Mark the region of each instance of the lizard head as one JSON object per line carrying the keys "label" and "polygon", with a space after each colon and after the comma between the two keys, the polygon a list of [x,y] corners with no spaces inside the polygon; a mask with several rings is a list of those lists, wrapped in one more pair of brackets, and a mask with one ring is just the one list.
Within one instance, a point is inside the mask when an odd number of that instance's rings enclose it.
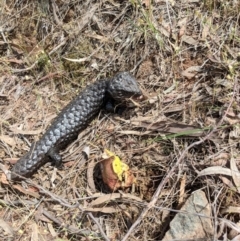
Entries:
{"label": "lizard head", "polygon": [[132,97],[138,97],[142,95],[142,93],[138,85],[136,80],[130,73],[126,72],[120,72],[117,74],[110,80],[108,88],[108,92],[111,96],[113,99],[122,101]]}

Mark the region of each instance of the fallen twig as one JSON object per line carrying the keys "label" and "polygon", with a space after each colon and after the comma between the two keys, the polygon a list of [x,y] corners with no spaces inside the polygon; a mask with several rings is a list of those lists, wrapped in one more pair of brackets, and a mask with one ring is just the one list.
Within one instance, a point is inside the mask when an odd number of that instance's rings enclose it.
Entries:
{"label": "fallen twig", "polygon": [[221,126],[223,122],[225,117],[229,111],[231,107],[235,97],[236,96],[237,80],[235,80],[233,94],[232,98],[225,113],[224,114],[221,119],[213,129],[204,137],[198,141],[194,142],[185,149],[180,156],[175,164],[170,170],[167,174],[166,177],[162,180],[154,194],[151,200],[148,204],[143,210],[142,212],[137,219],[133,224],[126,234],[122,240],[122,241],[126,241],[130,235],[136,228],[140,223],[146,215],[149,210],[155,206],[156,201],[157,201],[160,194],[160,193],[169,179],[173,176],[174,172],[184,159],[185,156],[191,148],[204,142],[211,137],[212,134],[217,130],[219,126]]}

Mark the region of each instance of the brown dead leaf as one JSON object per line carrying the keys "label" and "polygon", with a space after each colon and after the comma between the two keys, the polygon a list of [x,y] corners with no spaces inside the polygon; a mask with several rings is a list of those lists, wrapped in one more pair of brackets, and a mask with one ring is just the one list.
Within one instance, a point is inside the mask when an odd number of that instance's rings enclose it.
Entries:
{"label": "brown dead leaf", "polygon": [[[55,166],[51,175],[51,179],[50,179],[52,187],[55,187],[55,183],[54,183],[57,177],[57,169]],[[50,183],[46,182],[49,183],[47,185]]]}
{"label": "brown dead leaf", "polygon": [[[108,42],[109,40],[110,39],[106,36],[99,35],[95,33],[94,34],[88,33],[87,32],[86,36],[92,38],[100,40],[102,42]],[[98,54],[97,54],[94,56],[100,59],[105,59],[103,57]]]}
{"label": "brown dead leaf", "polygon": [[220,58],[216,55],[212,55],[211,53],[208,53],[208,59],[214,63],[221,64],[222,62]]}
{"label": "brown dead leaf", "polygon": [[19,55],[23,54],[24,52],[22,49],[23,44],[17,39],[12,39],[11,46],[11,48],[15,50]]}
{"label": "brown dead leaf", "polygon": [[233,241],[240,241],[240,234],[238,235],[237,235],[232,239],[230,240]]}
{"label": "brown dead leaf", "polygon": [[180,206],[182,204],[184,200],[184,196],[186,184],[186,174],[185,172],[181,180],[180,187],[179,201],[178,202]]}
{"label": "brown dead leaf", "polygon": [[198,73],[202,71],[202,70],[201,66],[191,66],[185,70],[181,72],[181,75],[189,79],[191,79],[197,75]]}
{"label": "brown dead leaf", "polygon": [[14,58],[9,58],[11,59],[7,59],[6,61],[11,63],[22,64],[24,63],[24,61],[20,59]]}
{"label": "brown dead leaf", "polygon": [[219,177],[225,185],[226,185],[232,190],[236,192],[237,192],[237,190],[235,186],[234,185],[231,180],[230,181],[227,177],[221,176],[219,176]]}
{"label": "brown dead leaf", "polygon": [[39,232],[38,225],[37,226],[36,222],[32,221],[31,225],[32,231],[31,237],[31,241],[38,241],[39,239],[39,234],[38,236]]}
{"label": "brown dead leaf", "polygon": [[240,213],[240,207],[239,207],[230,206],[226,208],[221,211],[221,214],[236,213]]}
{"label": "brown dead leaf", "polygon": [[0,138],[1,141],[4,142],[13,147],[15,147],[16,143],[15,139],[7,135],[1,135]]}
{"label": "brown dead leaf", "polygon": [[233,116],[225,115],[224,117],[224,121],[225,121],[231,125],[233,125],[239,123],[240,123],[240,119],[236,114],[233,118]]}
{"label": "brown dead leaf", "polygon": [[63,166],[64,164],[64,167],[71,167],[77,163],[74,161],[67,161],[69,162],[64,162]]}
{"label": "brown dead leaf", "polygon": [[217,154],[206,158],[201,162],[200,163],[201,165],[216,166],[226,166],[226,165],[229,161],[230,157],[229,153],[223,152],[221,153],[217,153]]}
{"label": "brown dead leaf", "polygon": [[92,192],[96,192],[96,189],[94,181],[93,175],[95,164],[94,160],[92,160],[88,163],[87,174],[87,180],[88,186],[91,190]]}
{"label": "brown dead leaf", "polygon": [[125,193],[110,193],[112,194],[107,194],[99,197],[90,203],[89,206],[93,207],[96,206],[104,204],[117,199],[127,199],[135,201],[142,202],[142,199],[131,194]]}
{"label": "brown dead leaf", "polygon": [[196,126],[184,124],[185,123],[172,122],[169,120],[157,120],[153,121],[151,118],[151,120],[138,122],[132,122],[132,124],[142,128],[146,128],[147,130],[158,131],[163,134],[176,134],[179,136],[183,135],[186,136],[201,136],[203,135],[205,131],[202,129]]}
{"label": "brown dead leaf", "polygon": [[4,184],[9,184],[9,182],[6,175],[4,174],[6,173],[2,173],[1,178],[1,183]]}
{"label": "brown dead leaf", "polygon": [[130,187],[134,184],[132,183],[135,183],[136,180],[134,175],[133,174],[131,170],[127,170],[125,173],[125,180],[121,183],[121,187],[125,188]]}
{"label": "brown dead leaf", "polygon": [[4,158],[4,161],[8,162],[13,165],[14,164],[20,159],[18,158]]}
{"label": "brown dead leaf", "polygon": [[185,3],[183,4],[190,3],[197,3],[201,0],[182,0],[181,2],[182,4]]}
{"label": "brown dead leaf", "polygon": [[219,158],[217,159],[211,160],[210,165],[213,166],[224,166],[228,163],[228,159],[223,159]]}
{"label": "brown dead leaf", "polygon": [[[155,0],[156,3],[166,4],[166,0]],[[168,0],[168,3],[172,4],[170,5],[173,6],[177,3],[176,2],[175,0]]]}
{"label": "brown dead leaf", "polygon": [[42,133],[43,130],[42,129],[36,130],[23,130],[15,128],[13,128],[13,127],[9,129],[15,134],[30,135],[37,135],[41,133]]}
{"label": "brown dead leaf", "polygon": [[[232,228],[229,233],[228,238],[229,240],[234,241],[239,241],[240,240],[240,236],[238,231]],[[240,222],[237,222],[236,224],[239,228],[240,226]]]}
{"label": "brown dead leaf", "polygon": [[14,235],[14,231],[12,227],[13,226],[10,226],[7,222],[2,219],[0,219],[0,226],[4,231],[6,233],[12,236]]}
{"label": "brown dead leaf", "polygon": [[235,140],[238,140],[240,136],[240,126],[238,125],[234,125],[232,129],[229,134],[230,143],[231,142],[235,142]]}
{"label": "brown dead leaf", "polygon": [[205,23],[202,31],[202,38],[204,41],[207,37],[209,33],[210,26],[212,25],[212,17],[209,17]]}
{"label": "brown dead leaf", "polygon": [[0,168],[2,171],[3,172],[1,178],[1,183],[5,184],[9,184],[8,180],[12,179],[11,178],[11,171],[9,171],[9,166],[5,165],[4,166],[1,162],[0,164]]}
{"label": "brown dead leaf", "polygon": [[127,130],[123,131],[118,131],[116,132],[121,134],[128,135],[132,135],[141,136],[148,135],[152,132],[151,131],[147,131],[143,132],[139,131]]}
{"label": "brown dead leaf", "polygon": [[158,26],[159,33],[160,31],[161,33],[162,34],[166,37],[170,37],[170,30],[171,29],[167,28],[167,26],[160,26],[162,25]]}
{"label": "brown dead leaf", "polygon": [[32,188],[24,189],[21,185],[17,184],[18,185],[13,185],[13,189],[14,188],[26,195],[32,196],[32,197],[36,198],[40,198],[40,197],[39,193],[38,193],[33,190],[37,190]]}
{"label": "brown dead leaf", "polygon": [[52,221],[47,217],[43,214],[44,210],[41,204],[38,209],[34,212],[34,217],[36,221],[42,221],[46,223],[51,223]]}
{"label": "brown dead leaf", "polygon": [[230,166],[232,173],[232,177],[235,185],[239,193],[240,193],[240,173],[238,169],[234,158],[231,158],[230,162]]}
{"label": "brown dead leaf", "polygon": [[185,33],[186,31],[186,26],[188,18],[186,17],[184,18],[179,20],[177,26],[180,27],[179,33],[178,34],[180,39]]}
{"label": "brown dead leaf", "polygon": [[109,157],[111,158],[104,159],[101,163],[101,169],[103,181],[111,190],[116,190],[121,187],[121,182],[119,182],[117,175],[113,170],[112,163],[114,159],[114,157]]}
{"label": "brown dead leaf", "polygon": [[188,44],[193,45],[197,45],[198,43],[198,41],[197,41],[193,38],[191,36],[183,35],[181,38],[182,41]]}
{"label": "brown dead leaf", "polygon": [[232,171],[230,169],[219,166],[212,166],[214,167],[209,167],[204,169],[198,173],[198,177],[206,175],[210,175],[219,174],[223,175],[232,176]]}
{"label": "brown dead leaf", "polygon": [[120,158],[113,153],[108,150],[105,149],[102,158],[104,158],[105,159],[101,161],[101,170],[103,181],[110,189],[110,190],[114,191],[122,187],[124,188],[129,187],[135,182],[135,178],[128,165],[121,161]]}
{"label": "brown dead leaf", "polygon": [[63,57],[65,59],[72,62],[80,63],[88,61],[90,61],[90,57],[85,57],[77,59],[74,59]]}
{"label": "brown dead leaf", "polygon": [[47,223],[47,224],[49,231],[50,232],[52,237],[57,237],[58,235],[53,226],[52,223]]}
{"label": "brown dead leaf", "polygon": [[109,207],[102,207],[98,208],[96,207],[92,208],[94,207],[89,207],[85,209],[86,211],[90,212],[94,212],[109,213],[107,214],[119,212],[123,210],[124,209],[126,209],[126,206],[124,205],[117,205],[119,206]]}

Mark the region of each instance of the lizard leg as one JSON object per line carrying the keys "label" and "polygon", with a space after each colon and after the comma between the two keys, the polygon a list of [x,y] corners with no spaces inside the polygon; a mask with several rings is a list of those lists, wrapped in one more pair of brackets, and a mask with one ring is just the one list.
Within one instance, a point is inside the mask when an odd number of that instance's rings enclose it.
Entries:
{"label": "lizard leg", "polygon": [[57,168],[61,167],[62,163],[62,158],[58,151],[53,148],[52,148],[48,151],[47,155],[51,158],[52,162]]}
{"label": "lizard leg", "polygon": [[122,114],[126,108],[126,106],[121,104],[117,105],[113,99],[109,99],[105,104],[104,106],[105,110],[111,113],[115,113],[121,115],[122,115]]}

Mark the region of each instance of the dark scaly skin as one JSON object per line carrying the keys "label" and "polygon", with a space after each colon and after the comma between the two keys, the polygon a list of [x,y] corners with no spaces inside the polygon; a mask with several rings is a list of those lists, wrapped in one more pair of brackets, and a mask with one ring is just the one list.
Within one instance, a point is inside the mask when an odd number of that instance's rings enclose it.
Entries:
{"label": "dark scaly skin", "polygon": [[140,96],[141,92],[134,77],[133,77],[127,72],[120,72],[112,78],[98,81],[90,85],[63,109],[50,126],[40,140],[32,144],[29,152],[18,160],[18,162],[12,167],[11,178],[13,180],[20,180],[22,175],[24,177],[29,177],[42,166],[49,161],[53,162],[56,166],[60,166],[62,161],[59,151],[63,149],[74,140],[77,139],[79,132],[86,128],[87,126],[99,112],[109,99],[119,102],[123,102],[128,98],[135,96]]}

